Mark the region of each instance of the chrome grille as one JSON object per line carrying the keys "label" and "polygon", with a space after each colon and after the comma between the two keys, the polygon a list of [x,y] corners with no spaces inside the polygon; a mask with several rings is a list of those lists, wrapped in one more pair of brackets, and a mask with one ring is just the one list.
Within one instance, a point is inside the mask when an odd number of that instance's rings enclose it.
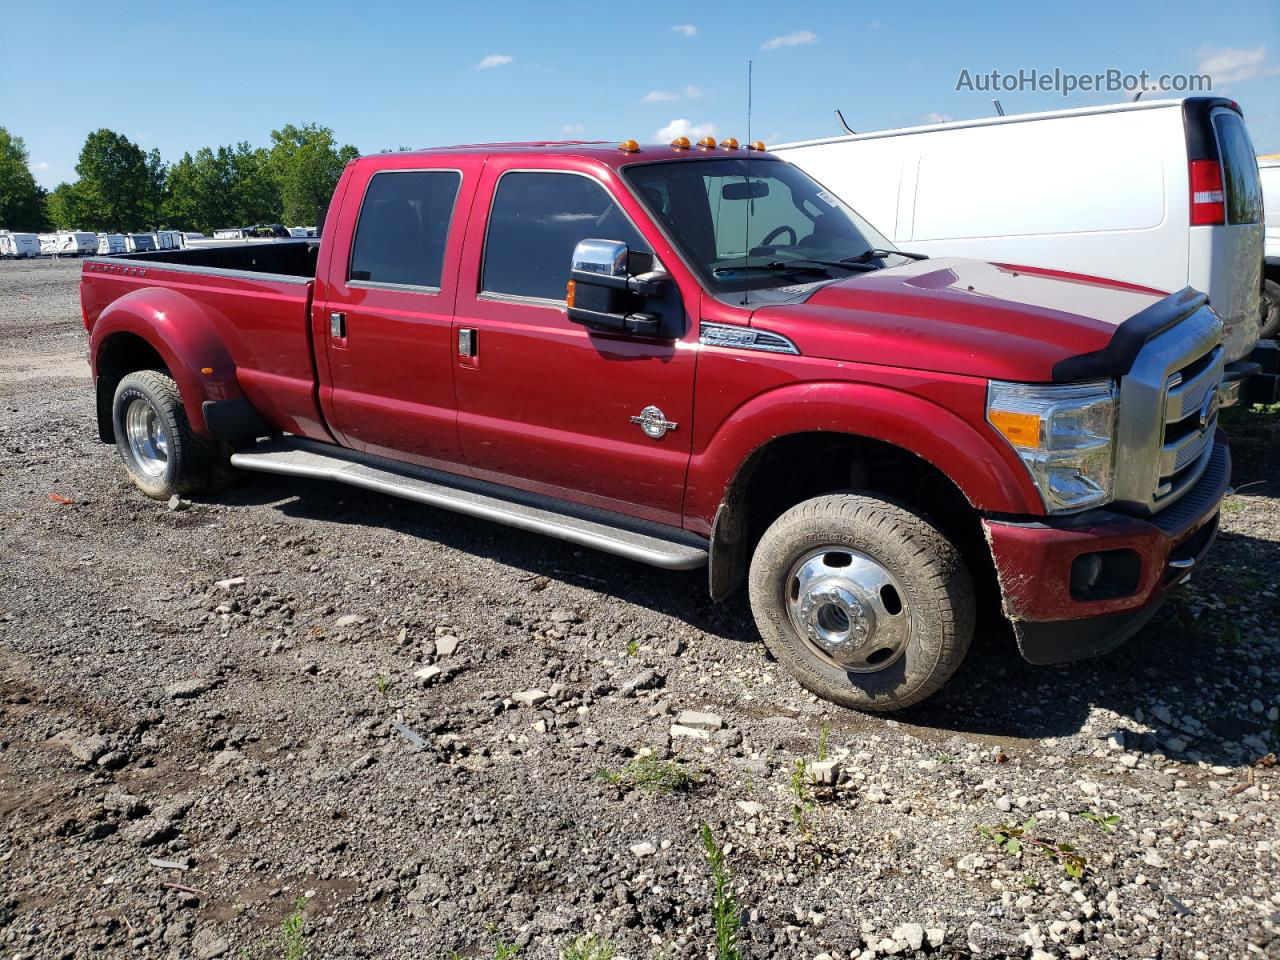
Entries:
{"label": "chrome grille", "polygon": [[1175,502],[1196,483],[1212,455],[1217,416],[1213,398],[1221,383],[1225,358],[1222,322],[1207,304],[1146,343],[1128,373],[1120,381],[1115,472],[1116,503],[1153,515]]}

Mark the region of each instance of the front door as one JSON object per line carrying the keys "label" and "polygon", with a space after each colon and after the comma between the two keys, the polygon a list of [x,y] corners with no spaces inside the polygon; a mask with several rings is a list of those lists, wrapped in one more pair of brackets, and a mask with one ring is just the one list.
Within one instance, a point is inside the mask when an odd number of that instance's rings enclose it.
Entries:
{"label": "front door", "polygon": [[[455,375],[462,454],[477,477],[671,525],[679,525],[690,449],[696,330],[675,341],[592,331],[566,318],[565,292],[573,249],[582,238],[625,241],[635,252],[654,250],[603,182],[586,172],[513,169],[517,161],[489,161],[479,195],[492,198],[487,214],[477,209],[468,236],[456,309],[457,353]],[[648,419],[666,421],[666,427],[636,423],[651,408]]]}
{"label": "front door", "polygon": [[321,400],[329,424],[345,443],[356,449],[445,469],[460,470],[453,377],[452,324],[458,262],[462,251],[465,215],[481,164],[479,158],[461,157],[425,167],[420,158],[405,157],[403,169],[381,169],[347,185],[347,193],[361,198],[359,203],[345,202],[343,219],[332,232],[337,239],[328,270],[329,283],[317,291],[313,329],[323,368]]}

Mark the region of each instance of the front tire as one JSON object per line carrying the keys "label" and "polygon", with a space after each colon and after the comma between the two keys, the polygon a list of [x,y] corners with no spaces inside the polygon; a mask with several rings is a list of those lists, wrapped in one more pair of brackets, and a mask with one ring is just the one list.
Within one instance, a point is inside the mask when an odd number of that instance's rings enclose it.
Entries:
{"label": "front tire", "polygon": [[162,500],[208,487],[218,448],[213,441],[194,432],[189,423],[176,382],[163,371],[145,370],[128,374],[118,383],[113,400],[113,425],[117,448],[133,483],[148,497]]}
{"label": "front tire", "polygon": [[953,675],[966,654],[974,631],[975,603],[972,581],[956,548],[929,521],[901,506],[864,493],[820,496],[792,507],[770,526],[758,544],[750,567],[749,588],[753,615],[767,647],[806,689],[831,702],[862,711],[893,711],[916,704],[935,692]]}

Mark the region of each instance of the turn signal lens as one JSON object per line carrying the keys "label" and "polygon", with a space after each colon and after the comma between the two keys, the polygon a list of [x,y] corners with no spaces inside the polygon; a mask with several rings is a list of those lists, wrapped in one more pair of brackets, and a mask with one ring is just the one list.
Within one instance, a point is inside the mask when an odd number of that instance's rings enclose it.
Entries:
{"label": "turn signal lens", "polygon": [[210,375],[214,373],[214,368],[209,367],[201,368],[201,373],[205,375]]}
{"label": "turn signal lens", "polygon": [[623,140],[619,145],[619,149],[625,152],[632,153],[639,152],[640,148],[638,142],[633,139]]}
{"label": "turn signal lens", "polygon": [[715,138],[710,136],[707,136],[697,142],[699,146],[706,149],[714,149],[717,145]]}
{"label": "turn signal lens", "polygon": [[761,141],[756,140],[750,145],[750,149],[762,152],[766,150],[765,144]]}
{"label": "turn signal lens", "polygon": [[720,147],[730,150],[735,150],[739,148],[739,142],[734,138],[726,138],[720,142]]}
{"label": "turn signal lens", "polygon": [[1034,448],[1039,445],[1041,417],[1036,414],[993,410],[989,416],[989,421],[1015,448]]}
{"label": "turn signal lens", "polygon": [[566,298],[566,305],[571,308],[574,307],[576,290],[576,281],[572,280],[567,281]]}
{"label": "turn signal lens", "polygon": [[691,142],[688,137],[680,136],[671,141],[671,147],[678,149],[691,149]]}

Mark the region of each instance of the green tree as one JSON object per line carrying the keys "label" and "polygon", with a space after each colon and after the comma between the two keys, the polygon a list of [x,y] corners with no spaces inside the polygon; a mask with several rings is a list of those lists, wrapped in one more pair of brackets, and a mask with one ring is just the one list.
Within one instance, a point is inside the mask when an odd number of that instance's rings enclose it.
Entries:
{"label": "green tree", "polygon": [[180,228],[210,232],[214,229],[277,220],[280,216],[278,187],[269,165],[269,153],[243,142],[232,147],[203,148],[194,155],[186,154],[168,169],[162,208],[164,221]]}
{"label": "green tree", "polygon": [[[80,177],[76,187],[80,202],[81,228],[102,231],[133,231],[154,225],[156,209],[155,178],[144,150],[124,136],[105,128],[89,133],[75,169]],[[157,152],[153,157],[158,164],[159,158]]]}
{"label": "green tree", "polygon": [[28,165],[29,155],[22,138],[13,135],[6,129],[0,126],[0,228],[23,232],[44,230],[47,226],[44,203],[45,191],[37,185]]}
{"label": "green tree", "polygon": [[86,221],[82,197],[78,185],[63,182],[47,195],[46,206],[48,219],[55,229],[64,230],[81,229]]}
{"label": "green tree", "polygon": [[332,129],[314,124],[305,124],[300,127],[289,124],[271,134],[270,166],[280,189],[282,221],[289,224],[311,224],[316,218],[320,209],[328,205],[334,188],[346,164],[360,154],[353,145],[337,146]]}

